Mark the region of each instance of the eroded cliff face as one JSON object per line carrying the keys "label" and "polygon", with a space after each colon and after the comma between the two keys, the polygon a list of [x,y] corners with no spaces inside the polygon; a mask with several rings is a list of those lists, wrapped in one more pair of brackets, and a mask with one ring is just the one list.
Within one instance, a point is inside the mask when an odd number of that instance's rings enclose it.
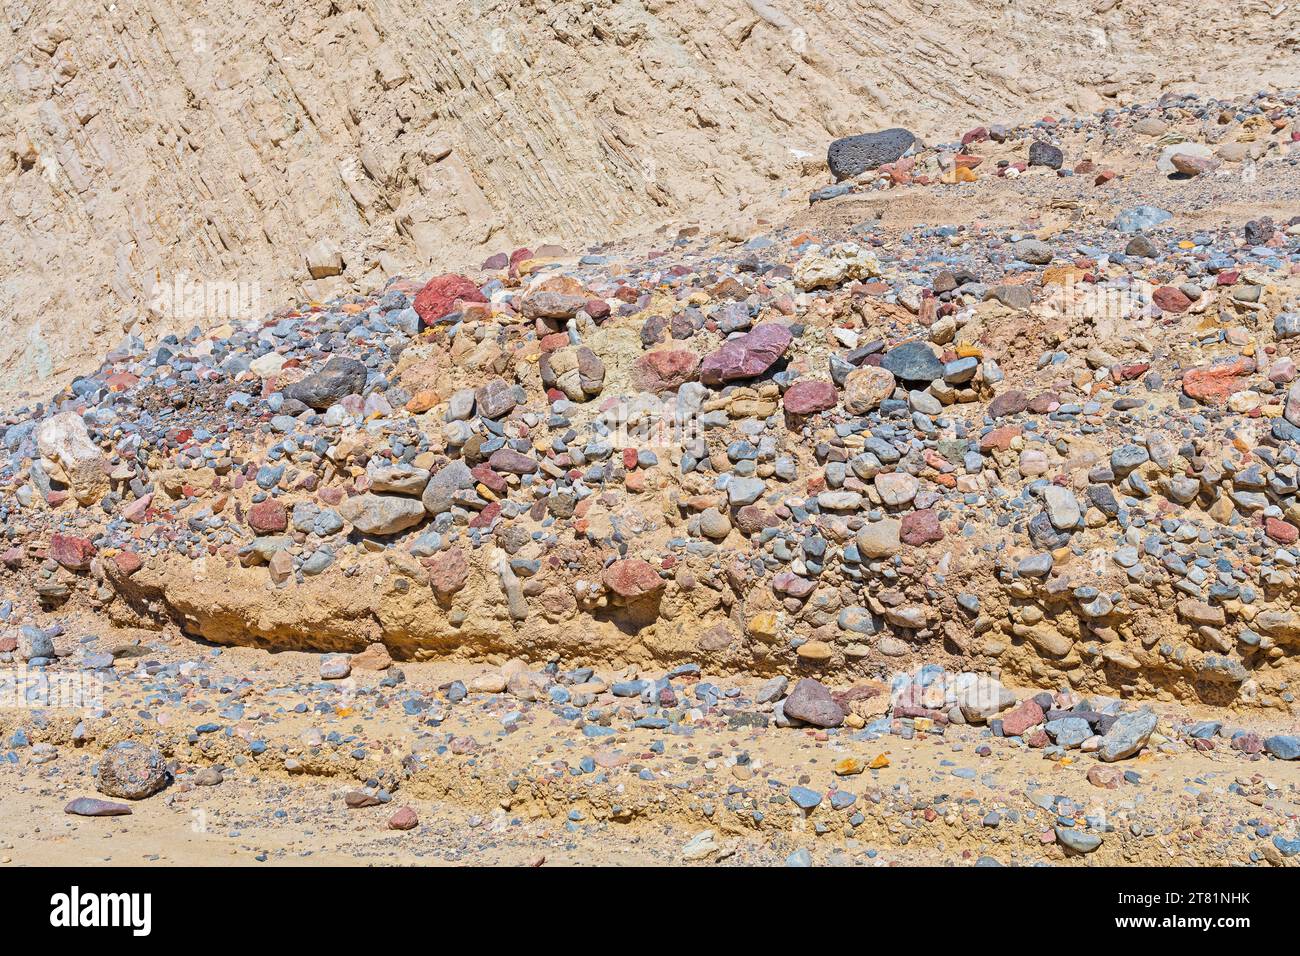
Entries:
{"label": "eroded cliff face", "polygon": [[950,137],[962,122],[1006,113],[1091,107],[1197,82],[1228,93],[1282,80],[1297,43],[1296,16],[1283,7],[1196,11],[1196,44],[1167,28],[1194,8],[1182,0],[1153,17],[1147,9],[1102,0],[1091,15],[984,3],[750,2],[539,2],[398,0],[252,3],[241,0],[80,4],[58,1],[8,3],[0,46],[7,77],[0,89],[0,370],[0,395],[12,402],[41,400],[132,331],[146,339],[265,311],[296,295],[314,299],[373,286],[396,272],[461,266],[491,251],[550,241],[574,247],[684,219],[744,224],[825,175],[821,159],[832,136],[895,124]]}

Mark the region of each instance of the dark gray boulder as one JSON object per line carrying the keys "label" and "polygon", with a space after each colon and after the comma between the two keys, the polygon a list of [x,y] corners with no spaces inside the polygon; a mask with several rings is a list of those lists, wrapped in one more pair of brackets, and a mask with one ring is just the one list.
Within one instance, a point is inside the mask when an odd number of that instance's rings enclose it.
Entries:
{"label": "dark gray boulder", "polygon": [[828,166],[837,181],[853,177],[865,171],[875,169],[901,158],[916,140],[913,134],[903,128],[893,128],[879,132],[861,134],[837,139],[829,145],[827,157]]}
{"label": "dark gray boulder", "polygon": [[367,366],[354,358],[334,357],[319,371],[285,387],[283,391],[285,398],[298,401],[318,411],[325,410],[347,395],[360,393],[364,389],[367,378]]}

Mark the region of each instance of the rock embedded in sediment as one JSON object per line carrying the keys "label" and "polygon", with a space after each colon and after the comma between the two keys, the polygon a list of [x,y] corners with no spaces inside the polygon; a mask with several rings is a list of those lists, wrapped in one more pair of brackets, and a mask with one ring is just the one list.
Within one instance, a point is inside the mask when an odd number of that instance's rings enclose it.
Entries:
{"label": "rock embedded in sediment", "polygon": [[402,496],[366,493],[346,500],[339,507],[339,514],[361,533],[371,535],[392,535],[420,523],[426,517],[426,508],[420,500]]}
{"label": "rock embedded in sediment", "polygon": [[838,391],[832,382],[813,380],[800,380],[789,387],[782,397],[783,405],[788,412],[798,415],[812,414],[834,408],[838,400]]}
{"label": "rock embedded in sediment", "polygon": [[609,590],[620,598],[633,600],[656,595],[664,589],[665,582],[649,563],[637,558],[616,560],[602,572],[602,581]]}
{"label": "rock embedded in sediment", "polygon": [[902,522],[897,519],[885,517],[879,520],[867,522],[857,534],[855,540],[860,553],[867,558],[874,559],[890,558],[902,550]]}
{"label": "rock embedded in sediment", "polygon": [[478,388],[475,393],[476,407],[478,414],[487,419],[499,419],[510,413],[518,405],[519,398],[515,388],[499,376],[488,381]]}
{"label": "rock embedded in sediment", "polygon": [[915,340],[903,343],[887,351],[881,361],[881,367],[893,374],[895,378],[906,381],[921,382],[932,382],[943,377],[944,371],[944,364],[927,343]]}
{"label": "rock embedded in sediment", "polygon": [[255,504],[249,509],[248,516],[249,526],[258,534],[277,534],[285,531],[288,526],[288,514],[285,504],[278,499],[268,499],[262,502]]}
{"label": "rock embedded in sediment", "polygon": [[386,825],[391,830],[404,831],[414,829],[419,823],[418,815],[415,810],[409,807],[400,807],[389,818]]}
{"label": "rock embedded in sediment", "polygon": [[1063,164],[1063,153],[1061,149],[1042,140],[1034,140],[1030,146],[1028,156],[1028,165],[1033,166],[1040,166],[1059,171]]}
{"label": "rock embedded in sediment", "polygon": [[167,786],[170,776],[166,762],[161,753],[134,741],[128,740],[117,744],[107,750],[99,761],[97,783],[98,789],[108,796],[133,800],[142,800],[157,793]]}
{"label": "rock embedded in sediment", "polygon": [[846,411],[855,415],[865,415],[879,407],[882,402],[893,394],[896,384],[895,376],[887,369],[877,366],[868,365],[848,373],[844,383],[843,403]]}
{"label": "rock embedded in sediment", "polygon": [[439,598],[448,599],[461,591],[468,584],[469,568],[461,548],[452,548],[433,557],[429,563],[429,579],[432,590]]}
{"label": "rock embedded in sediment", "polygon": [[106,470],[107,460],[98,446],[91,440],[86,423],[80,415],[70,411],[57,414],[41,422],[35,432],[37,450],[41,456],[55,464],[67,478],[74,497],[80,504],[88,506],[97,503],[109,487],[109,478]]}
{"label": "rock embedded in sediment", "polygon": [[422,503],[425,510],[432,515],[438,515],[451,510],[457,492],[475,487],[475,478],[470,468],[464,461],[455,460],[448,463],[432,475],[422,495]]}

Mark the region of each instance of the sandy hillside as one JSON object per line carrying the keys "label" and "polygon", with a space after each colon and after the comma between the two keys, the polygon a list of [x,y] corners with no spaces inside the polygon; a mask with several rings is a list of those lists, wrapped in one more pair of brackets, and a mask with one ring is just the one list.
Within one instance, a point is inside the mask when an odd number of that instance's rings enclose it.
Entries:
{"label": "sandy hillside", "polygon": [[[146,337],[272,307],[295,294],[318,299],[349,287],[370,288],[387,275],[471,263],[487,252],[549,241],[575,246],[684,219],[744,220],[825,180],[823,151],[833,136],[901,123],[926,136],[949,136],[967,124],[1040,110],[1091,108],[1196,85],[1226,94],[1284,82],[1300,36],[1297,8],[1256,2],[1219,11],[1177,0],[1160,8],[1101,0],[1091,13],[996,3],[736,2],[497,2],[388,0],[294,3],[215,0],[131,4],[9,3],[0,43],[7,81],[0,88],[0,365],[5,399],[41,400],[130,330]],[[1195,42],[1169,26],[1195,21]]]}

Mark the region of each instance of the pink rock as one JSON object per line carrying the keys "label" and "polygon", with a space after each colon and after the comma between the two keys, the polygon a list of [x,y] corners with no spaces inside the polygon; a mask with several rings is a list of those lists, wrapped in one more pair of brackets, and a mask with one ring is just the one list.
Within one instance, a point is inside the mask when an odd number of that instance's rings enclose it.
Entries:
{"label": "pink rock", "polygon": [[1032,699],[1026,699],[1014,708],[1001,716],[1004,736],[1020,736],[1031,727],[1043,722],[1044,714],[1040,706]]}
{"label": "pink rock", "polygon": [[138,523],[143,522],[146,518],[148,510],[152,502],[152,494],[148,494],[143,497],[135,500],[123,507],[122,512],[123,517],[128,521],[134,523]]}
{"label": "pink rock", "polygon": [[1099,764],[1091,767],[1086,775],[1089,783],[1096,787],[1107,789],[1117,789],[1123,776],[1123,771],[1116,767]]}
{"label": "pink rock", "polygon": [[138,554],[132,551],[119,551],[112,556],[111,560],[118,573],[123,577],[128,577],[138,571],[142,565],[142,561]]}
{"label": "pink rock", "polygon": [[783,397],[784,406],[787,411],[793,414],[802,415],[828,410],[837,405],[838,393],[833,383],[825,381],[805,380],[796,382],[788,388]]}
{"label": "pink rock", "polygon": [[1288,358],[1277,359],[1268,369],[1268,380],[1275,384],[1288,384],[1296,378],[1297,368],[1294,362]]}
{"label": "pink rock", "polygon": [[430,563],[429,574],[430,584],[435,594],[444,598],[450,597],[464,588],[468,578],[468,567],[463,554],[459,548],[453,548],[434,557]]}
{"label": "pink rock", "polygon": [[1162,311],[1176,314],[1184,312],[1190,307],[1191,301],[1182,291],[1172,286],[1161,286],[1155,290],[1152,296],[1154,302]]}
{"label": "pink rock", "polygon": [[1180,153],[1172,155],[1170,162],[1178,172],[1188,176],[1196,176],[1204,173],[1211,172],[1219,167],[1220,161],[1213,158]]}
{"label": "pink rock", "polygon": [[95,554],[95,547],[89,539],[56,533],[51,538],[48,556],[67,569],[77,571],[86,570]]}
{"label": "pink rock", "polygon": [[251,528],[258,534],[278,533],[286,530],[288,522],[287,512],[284,504],[279,499],[268,499],[251,506],[248,513],[248,522]]}
{"label": "pink rock", "polygon": [[602,580],[607,588],[622,598],[633,599],[657,593],[664,588],[665,582],[648,562],[640,559],[631,558],[616,561],[603,571]]}
{"label": "pink rock", "polygon": [[816,589],[817,585],[815,581],[806,579],[789,571],[781,571],[772,578],[772,589],[778,593],[783,593],[800,600],[806,598]]}
{"label": "pink rock", "polygon": [[645,353],[634,363],[631,376],[633,383],[639,390],[657,394],[666,391],[676,391],[682,384],[693,379],[700,362],[699,355],[687,349],[663,349]]}
{"label": "pink rock", "polygon": [[768,322],[757,327],[751,332],[729,340],[717,350],[705,357],[700,367],[700,378],[705,385],[718,386],[731,381],[755,377],[765,372],[781,358],[792,341],[792,334],[787,326],[778,322]]}
{"label": "pink rock", "polygon": [[1255,370],[1255,362],[1248,357],[1240,356],[1228,361],[1187,370],[1183,378],[1183,390],[1186,395],[1198,401],[1209,404],[1221,404],[1233,393],[1241,389],[1245,383],[1244,377]]}
{"label": "pink rock", "polygon": [[1294,544],[1300,536],[1300,530],[1293,525],[1280,519],[1269,517],[1264,522],[1265,532],[1269,538],[1284,545]]}
{"label": "pink rock", "polygon": [[911,512],[901,518],[900,539],[904,544],[918,546],[942,540],[944,535],[939,523],[938,514],[932,509],[924,509]]}
{"label": "pink rock", "polygon": [[387,825],[389,829],[403,831],[412,829],[418,825],[418,817],[415,811],[409,807],[401,807],[389,819]]}

